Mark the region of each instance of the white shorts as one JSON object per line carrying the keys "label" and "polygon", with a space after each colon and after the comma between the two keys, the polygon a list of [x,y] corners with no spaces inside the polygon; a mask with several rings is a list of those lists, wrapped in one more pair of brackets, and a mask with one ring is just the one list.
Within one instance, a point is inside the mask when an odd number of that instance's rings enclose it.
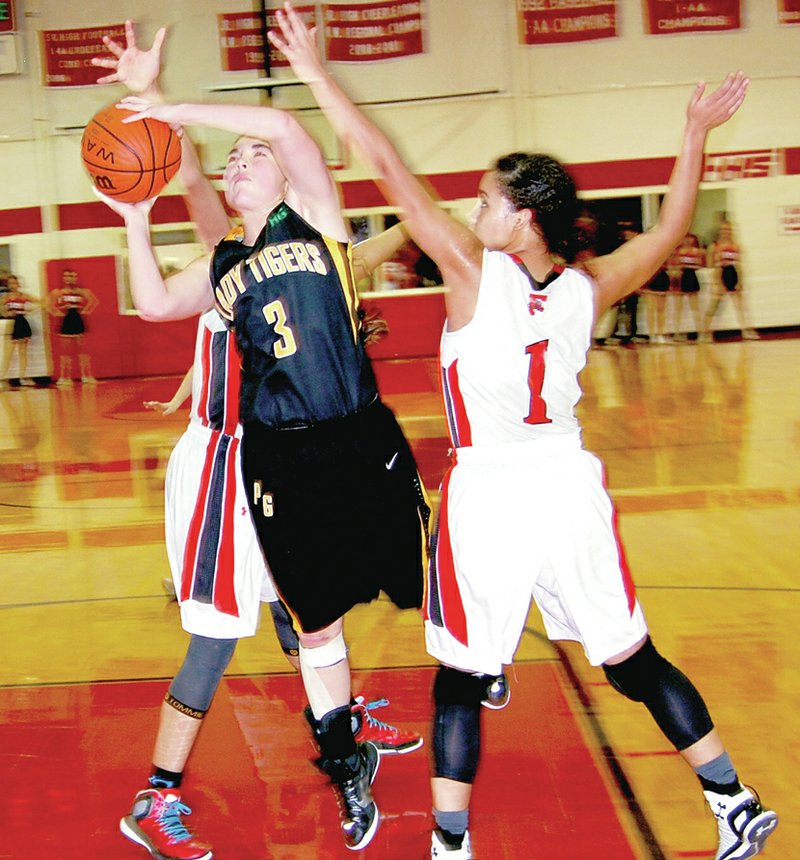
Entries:
{"label": "white shorts", "polygon": [[465,671],[498,674],[514,657],[533,597],[541,613],[549,639],[581,641],[590,664],[599,665],[635,644],[648,633],[617,535],[615,511],[604,486],[602,463],[592,454],[581,448],[578,434],[529,443],[458,449],[456,463],[444,478],[436,544],[432,549],[425,608],[426,650],[441,663]]}
{"label": "white shorts", "polygon": [[176,444],[168,463],[165,488],[165,527],[167,552],[181,612],[182,626],[187,632],[213,638],[241,638],[254,635],[258,627],[260,601],[275,601],[277,597],[253,527],[241,473],[240,440],[192,422]]}

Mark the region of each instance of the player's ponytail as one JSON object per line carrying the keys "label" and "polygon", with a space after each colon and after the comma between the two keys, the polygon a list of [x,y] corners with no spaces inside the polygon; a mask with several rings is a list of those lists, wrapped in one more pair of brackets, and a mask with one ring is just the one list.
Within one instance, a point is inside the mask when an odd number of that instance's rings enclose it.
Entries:
{"label": "player's ponytail", "polygon": [[562,164],[548,155],[517,152],[499,158],[494,165],[499,185],[503,193],[516,209],[527,209],[531,210],[540,229],[549,251],[564,258],[568,262],[573,260],[576,249],[576,225],[579,209],[574,181]]}

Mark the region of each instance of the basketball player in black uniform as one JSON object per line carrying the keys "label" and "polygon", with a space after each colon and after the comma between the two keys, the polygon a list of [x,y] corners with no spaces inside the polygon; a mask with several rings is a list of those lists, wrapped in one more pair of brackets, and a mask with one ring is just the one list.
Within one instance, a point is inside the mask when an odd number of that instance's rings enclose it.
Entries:
{"label": "basketball player in black uniform", "polygon": [[348,239],[336,189],[317,145],[290,115],[276,109],[226,105],[166,105],[131,96],[119,104],[136,118],[150,116],[177,125],[207,125],[240,135],[231,151],[225,171],[227,201],[243,222],[218,245],[210,263],[205,257],[164,281],[150,243],[148,217],[153,201],[127,205],[102,198],[123,217],[127,228],[132,296],[144,319],[181,319],[215,306],[233,327],[244,360],[240,416],[244,426],[243,465],[254,520],[277,587],[300,633],[300,665],[324,768],[340,794],[343,836],[349,849],[365,848],[378,826],[378,813],[369,789],[379,761],[375,746],[356,743],[351,729],[349,664],[343,634],[343,616],[355,603],[371,601],[383,590],[402,609],[421,605],[429,512],[410,450],[391,412],[380,402],[362,335]]}

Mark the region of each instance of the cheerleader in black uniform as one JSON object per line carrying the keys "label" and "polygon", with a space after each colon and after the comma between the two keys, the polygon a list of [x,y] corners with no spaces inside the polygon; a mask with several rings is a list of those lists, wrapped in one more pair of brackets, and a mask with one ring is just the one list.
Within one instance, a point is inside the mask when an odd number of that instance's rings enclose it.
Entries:
{"label": "cheerleader in black uniform", "polygon": [[16,347],[18,359],[18,377],[21,386],[30,386],[34,385],[33,381],[27,377],[27,347],[33,332],[25,315],[26,311],[37,302],[22,292],[17,277],[9,274],[7,281],[7,291],[2,295],[3,315],[13,320],[11,335],[4,348],[2,373],[0,373],[0,385],[5,386],[11,361]]}
{"label": "cheerleader in black uniform", "polygon": [[51,314],[63,317],[58,333],[70,346],[60,355],[59,377],[56,385],[67,386],[72,384],[72,354],[76,355],[81,376],[81,381],[85,384],[94,384],[96,381],[91,374],[90,357],[83,349],[83,336],[86,330],[84,316],[89,314],[97,307],[98,301],[92,290],[77,285],[77,273],[72,270],[64,270],[62,274],[62,286],[51,292],[48,310]]}
{"label": "cheerleader in black uniform", "polygon": [[[698,338],[702,331],[702,320],[699,304],[699,297],[700,285],[697,275],[697,271],[705,266],[705,252],[700,246],[698,238],[694,233],[687,233],[677,252],[677,262],[680,273],[679,292],[676,297],[676,333],[678,330],[684,298],[689,306]],[[684,341],[688,338],[685,334],[675,335]]]}
{"label": "cheerleader in black uniform", "polygon": [[729,295],[732,299],[743,339],[757,339],[759,334],[747,324],[742,290],[741,265],[741,250],[735,238],[732,224],[727,220],[722,220],[719,224],[716,237],[708,249],[708,266],[713,268],[715,274],[714,295],[705,316],[705,325],[704,340],[712,340],[711,327],[713,318],[724,296]]}
{"label": "cheerleader in black uniform", "polygon": [[646,285],[645,290],[647,296],[646,303],[646,314],[649,338],[649,344],[654,345],[665,344],[669,340],[665,334],[666,316],[666,304],[671,282],[667,261]]}

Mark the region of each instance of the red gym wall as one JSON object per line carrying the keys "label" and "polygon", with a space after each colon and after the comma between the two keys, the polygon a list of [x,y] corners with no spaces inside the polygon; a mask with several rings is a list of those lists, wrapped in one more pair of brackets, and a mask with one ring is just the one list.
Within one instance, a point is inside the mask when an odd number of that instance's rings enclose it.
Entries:
{"label": "red gym wall", "polygon": [[[91,356],[93,374],[97,379],[106,378],[184,373],[192,362],[196,327],[196,319],[165,323],[147,323],[137,315],[120,313],[117,294],[116,261],[112,255],[47,261],[45,265],[48,292],[61,286],[63,270],[70,269],[76,272],[78,285],[90,289],[100,302],[93,312],[85,318],[86,330],[83,340],[83,350]],[[48,329],[54,372],[57,376],[61,352],[70,347],[58,333],[62,317],[50,316]]]}
{"label": "red gym wall", "polygon": [[[93,291],[99,302],[93,313],[85,318],[86,328],[82,349],[91,356],[93,374],[97,379],[185,373],[192,361],[196,329],[196,318],[166,323],[149,323],[134,314],[119,313],[116,261],[112,255],[51,260],[45,264],[47,289],[51,291],[61,286],[63,270],[70,269],[77,272],[79,285]],[[364,298],[364,309],[377,311],[388,323],[389,333],[382,341],[370,347],[369,352],[375,362],[379,382],[386,381],[394,391],[403,390],[403,377],[408,377],[407,384],[417,383],[408,367],[396,366],[396,360],[430,358],[438,354],[439,339],[445,318],[443,291],[434,289],[429,292],[396,293]],[[54,371],[57,375],[61,353],[68,345],[58,333],[62,317],[50,316],[48,331]]]}

